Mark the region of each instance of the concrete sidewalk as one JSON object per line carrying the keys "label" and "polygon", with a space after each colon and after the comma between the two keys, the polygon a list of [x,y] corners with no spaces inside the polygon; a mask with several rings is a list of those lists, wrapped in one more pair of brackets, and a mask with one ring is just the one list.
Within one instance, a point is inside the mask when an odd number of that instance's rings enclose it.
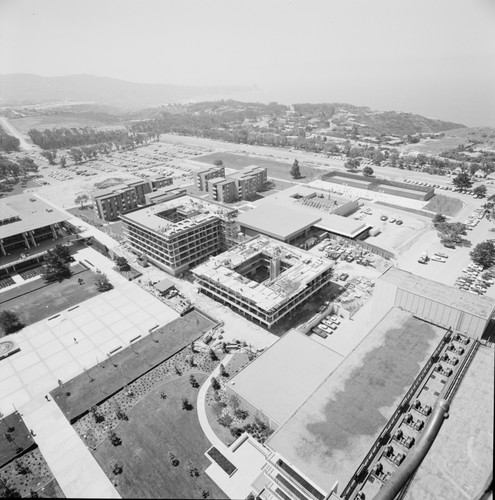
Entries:
{"label": "concrete sidewalk", "polygon": [[40,398],[38,408],[30,413],[22,413],[22,417],[28,428],[34,430],[36,443],[67,498],[120,498],[119,494],[98,464],[79,436],[70,424],[54,401],[47,402],[44,398]]}

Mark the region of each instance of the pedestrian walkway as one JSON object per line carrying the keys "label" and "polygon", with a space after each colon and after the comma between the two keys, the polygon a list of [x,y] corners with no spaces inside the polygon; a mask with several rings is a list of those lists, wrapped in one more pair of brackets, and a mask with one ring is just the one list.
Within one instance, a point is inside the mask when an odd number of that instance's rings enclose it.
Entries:
{"label": "pedestrian walkway", "polygon": [[[218,366],[202,385],[199,391],[197,401],[198,416],[201,428],[211,444],[235,466],[237,470],[230,478],[225,471],[217,464],[214,462],[205,470],[206,474],[231,498],[246,498],[252,490],[251,484],[260,475],[262,467],[265,465],[265,455],[261,450],[261,446],[251,442],[252,437],[245,440],[240,446],[227,447],[218,437],[209,424],[206,412],[206,395],[207,391],[210,386],[212,377],[218,377],[220,370]],[[229,354],[221,361],[225,366],[232,359],[233,355]],[[242,436],[240,440],[245,439]]]}
{"label": "pedestrian walkway", "polygon": [[121,498],[117,491],[79,436],[67,420],[52,398],[49,403],[40,395],[37,409],[31,412],[22,412],[22,417],[28,428],[34,430],[36,443],[66,497],[71,498]]}

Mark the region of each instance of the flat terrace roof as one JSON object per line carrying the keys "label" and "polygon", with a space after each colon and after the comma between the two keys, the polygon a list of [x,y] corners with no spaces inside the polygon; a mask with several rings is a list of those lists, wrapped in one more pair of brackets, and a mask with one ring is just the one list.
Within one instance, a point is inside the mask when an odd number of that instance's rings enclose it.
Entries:
{"label": "flat terrace roof", "polygon": [[[332,263],[324,257],[318,257],[284,243],[265,237],[258,237],[210,259],[192,270],[196,276],[218,284],[223,288],[227,288],[240,295],[253,304],[267,312],[280,306],[303,289],[315,278],[332,267]],[[280,257],[284,262],[292,264],[290,268],[285,270],[275,279],[261,283],[248,279],[234,270],[249,259],[261,254],[265,254],[274,257]]]}
{"label": "flat terrace roof", "polygon": [[457,309],[482,318],[486,319],[490,318],[495,308],[495,299],[485,296],[474,295],[462,290],[425,278],[418,276],[406,271],[393,267],[391,267],[381,275],[379,279],[392,284],[403,290],[408,291]]}
{"label": "flat terrace roof", "polygon": [[444,334],[445,330],[415,318],[407,312],[394,307],[342,363],[337,366],[306,401],[296,411],[264,444],[280,455],[287,464],[293,466],[327,493],[338,480],[340,492],[346,486],[418,374]]}
{"label": "flat terrace roof", "polygon": [[291,330],[281,338],[259,357],[249,364],[229,381],[228,385],[243,398],[257,408],[262,409],[263,413],[280,425],[311,395],[320,384],[340,363],[344,357],[296,330]]}
{"label": "flat terrace roof", "polygon": [[[119,215],[122,220],[136,223],[148,229],[162,234],[165,236],[171,236],[176,233],[192,228],[206,221],[211,220],[220,215],[226,215],[234,211],[220,205],[187,195],[175,198],[130,213]],[[157,215],[162,212],[170,209],[183,207],[190,210],[196,210],[198,213],[188,218],[176,223],[167,220]]]}
{"label": "flat terrace roof", "polygon": [[238,220],[241,226],[257,231],[272,237],[284,241],[288,240],[302,231],[309,228],[322,219],[318,214],[310,213],[300,207],[296,208],[288,207],[268,203],[254,209],[244,212],[239,215]]}
{"label": "flat terrace roof", "polygon": [[12,222],[0,225],[0,239],[2,239],[19,234],[23,232],[29,231],[67,220],[69,217],[62,212],[53,208],[53,207],[31,194],[22,194],[9,197],[0,200],[0,212],[9,213],[16,213],[20,219]]}

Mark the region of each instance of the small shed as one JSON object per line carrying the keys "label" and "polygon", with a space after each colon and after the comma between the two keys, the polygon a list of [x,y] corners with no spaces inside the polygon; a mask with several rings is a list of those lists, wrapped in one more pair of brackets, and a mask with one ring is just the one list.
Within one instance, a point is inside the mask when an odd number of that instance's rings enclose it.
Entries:
{"label": "small shed", "polygon": [[163,295],[166,293],[175,286],[173,282],[172,283],[169,279],[165,279],[153,285],[155,286],[153,287]]}

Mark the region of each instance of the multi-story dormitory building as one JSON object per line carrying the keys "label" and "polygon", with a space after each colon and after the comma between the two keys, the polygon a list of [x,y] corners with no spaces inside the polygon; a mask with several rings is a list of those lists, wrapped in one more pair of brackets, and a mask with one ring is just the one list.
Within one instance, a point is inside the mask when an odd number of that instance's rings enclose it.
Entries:
{"label": "multi-story dormitory building", "polygon": [[132,251],[141,255],[146,255],[149,261],[173,275],[178,275],[207,259],[209,256],[217,254],[231,247],[239,242],[240,230],[236,216],[236,210],[229,209],[215,203],[205,201],[188,195],[184,195],[177,198],[120,216],[124,224],[124,233],[131,246]]}
{"label": "multi-story dormitory building", "polygon": [[173,181],[171,177],[162,177],[149,178],[142,180],[133,181],[121,184],[108,189],[100,190],[94,192],[92,197],[95,210],[99,218],[109,221],[118,219],[119,214],[124,213],[146,203],[146,194],[153,192],[160,188],[171,185]]}
{"label": "multi-story dormitory building", "polygon": [[197,185],[199,189],[210,193],[211,199],[218,202],[229,203],[241,200],[249,200],[253,198],[257,192],[261,191],[267,181],[267,169],[253,165],[245,168],[235,173],[225,177],[225,171],[224,167],[214,167],[202,170],[197,173]]}

